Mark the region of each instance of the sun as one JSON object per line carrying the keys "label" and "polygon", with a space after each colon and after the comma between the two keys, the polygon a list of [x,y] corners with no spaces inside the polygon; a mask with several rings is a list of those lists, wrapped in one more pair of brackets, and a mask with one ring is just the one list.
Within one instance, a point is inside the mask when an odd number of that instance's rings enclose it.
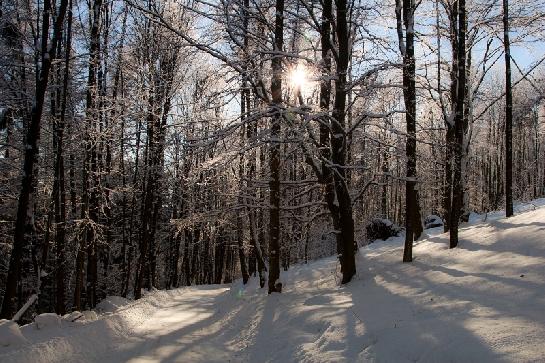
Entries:
{"label": "sun", "polygon": [[309,82],[307,77],[308,73],[308,70],[303,64],[299,63],[289,71],[288,77],[288,81],[291,87],[301,90],[305,89]]}

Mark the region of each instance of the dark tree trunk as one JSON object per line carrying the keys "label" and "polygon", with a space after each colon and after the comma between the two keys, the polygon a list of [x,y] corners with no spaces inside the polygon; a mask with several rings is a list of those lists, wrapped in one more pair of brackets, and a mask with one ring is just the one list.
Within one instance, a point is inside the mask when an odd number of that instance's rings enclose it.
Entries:
{"label": "dark tree trunk", "polygon": [[12,146],[13,140],[13,136],[14,112],[12,108],[7,108],[1,116],[0,121],[0,130],[6,129],[5,145],[6,145],[4,153],[4,158],[10,160],[10,151]]}
{"label": "dark tree trunk", "polygon": [[[444,233],[449,232],[452,207],[453,181],[453,162],[455,151],[455,117],[457,97],[458,71],[458,66],[459,62],[458,55],[458,3],[456,1],[446,7],[449,18],[449,38],[451,46],[452,60],[452,65],[450,73],[450,93],[451,107],[450,114],[445,110],[443,115],[446,129],[445,140],[445,167],[443,197],[442,196],[443,207]],[[440,64],[438,64],[438,74],[440,78]],[[438,35],[438,42],[440,39]]]}
{"label": "dark tree trunk", "polygon": [[455,130],[454,134],[454,161],[453,166],[454,168],[453,181],[452,206],[450,218],[450,248],[455,248],[458,244],[458,230],[463,200],[462,177],[462,167],[464,128],[465,103],[466,91],[466,15],[465,0],[459,0],[458,5],[458,13],[457,52],[456,56],[457,62],[457,93],[454,120],[454,126]]}
{"label": "dark tree trunk", "polygon": [[269,165],[270,169],[270,199],[269,222],[269,270],[268,293],[281,292],[282,288],[282,284],[280,281],[280,179],[280,141],[281,121],[283,117],[282,110],[282,58],[280,54],[283,50],[284,12],[284,0],[276,0],[274,43],[274,52],[278,53],[273,57],[272,64],[272,72],[271,89],[274,112],[271,121],[271,141]]}
{"label": "dark tree trunk", "polygon": [[154,100],[150,96],[147,124],[147,135],[148,139],[146,164],[147,172],[146,181],[143,193],[143,199],[141,211],[141,234],[139,244],[139,257],[137,267],[136,278],[134,288],[134,295],[135,299],[141,298],[141,290],[144,285],[144,277],[147,273],[149,288],[151,274],[150,267],[151,265],[150,252],[152,248],[152,240],[155,234],[153,221],[155,212],[157,182],[155,169],[158,165],[155,165],[155,149],[157,142],[157,137],[156,133],[159,131],[157,125],[158,111],[154,104]]}
{"label": "dark tree trunk", "polygon": [[[249,277],[248,268],[246,262],[246,257],[244,252],[243,237],[244,230],[242,212],[244,209],[245,200],[243,195],[244,191],[243,189],[244,184],[243,180],[244,176],[244,156],[242,153],[239,157],[238,174],[239,181],[238,202],[239,206],[236,213],[237,229],[237,240],[239,260],[243,283],[244,284],[248,283]],[[246,80],[243,80],[241,90],[241,120],[242,124],[241,128],[240,139],[241,149],[244,149],[244,142],[246,122],[249,105],[248,103],[249,99],[247,96],[247,87]],[[247,47],[248,43],[247,35],[245,34],[244,38],[245,47]],[[245,30],[247,30],[247,18],[245,15],[244,20],[245,24],[244,25]]]}
{"label": "dark tree trunk", "polygon": [[249,275],[246,262],[246,257],[244,252],[243,241],[243,220],[241,216],[239,210],[237,218],[237,233],[236,231],[237,247],[239,260],[243,282],[243,285],[247,283],[249,279]]}
{"label": "dark tree trunk", "polygon": [[414,44],[414,14],[416,5],[413,0],[403,0],[403,4],[397,0],[396,5],[397,31],[400,51],[403,57],[403,90],[406,113],[406,155],[407,159],[406,174],[405,228],[406,228],[403,258],[403,262],[412,262],[412,253],[413,241],[418,238],[422,231],[416,186],[416,100],[415,69]]}
{"label": "dark tree trunk", "polygon": [[332,123],[329,115],[329,111],[331,99],[331,43],[332,5],[332,0],[325,0],[323,6],[322,20],[320,33],[322,50],[321,55],[322,79],[320,83],[320,110],[327,115],[320,119],[320,143],[321,173],[318,177],[321,184],[325,186],[324,196],[332,221],[335,232],[337,246],[342,245],[340,230],[340,223],[339,206],[335,202],[336,198],[335,183],[332,170],[330,165],[331,161],[331,153],[330,136]]}
{"label": "dark tree trunk", "polygon": [[99,120],[99,110],[97,109],[98,81],[97,77],[100,60],[100,27],[102,11],[102,0],[95,0],[92,9],[92,23],[90,35],[89,66],[86,106],[87,117],[90,135],[88,135],[88,148],[89,168],[86,174],[88,186],[87,192],[88,198],[87,216],[88,220],[86,241],[87,245],[86,250],[87,259],[86,302],[90,308],[94,308],[97,302],[98,265],[97,230],[99,219],[99,194],[100,180],[98,167],[99,157],[99,152],[96,138],[98,135],[91,134],[96,130]]}
{"label": "dark tree trunk", "polygon": [[64,138],[65,122],[67,106],[67,96],[70,71],[71,41],[72,19],[72,1],[70,0],[67,23],[67,36],[65,44],[65,57],[61,107],[61,114],[55,129],[56,133],[56,149],[55,168],[56,190],[54,190],[56,235],[56,270],[55,274],[56,284],[56,313],[60,315],[64,315],[66,311],[65,296],[65,265],[66,212],[65,172],[64,171]]}
{"label": "dark tree trunk", "polygon": [[382,156],[382,163],[381,161],[382,166],[381,170],[383,174],[382,179],[382,183],[383,183],[382,187],[381,204],[381,214],[382,218],[389,219],[388,206],[388,176],[389,170],[388,153],[386,149],[385,149]]}
{"label": "dark tree trunk", "polygon": [[264,260],[261,244],[259,243],[260,239],[259,235],[256,231],[257,226],[256,225],[257,221],[256,220],[255,212],[249,209],[248,211],[249,217],[250,243],[253,249],[253,253],[254,259],[257,265],[257,270],[259,277],[260,283],[260,287],[264,287],[265,283],[265,272],[267,271]]}
{"label": "dark tree trunk", "polygon": [[350,55],[349,44],[348,11],[346,0],[336,0],[336,27],[337,33],[338,55],[335,84],[335,98],[332,116],[331,158],[334,166],[333,175],[339,211],[340,240],[338,240],[337,249],[340,261],[342,276],[341,284],[349,283],[356,272],[355,255],[354,224],[352,212],[352,202],[346,178],[347,138],[345,129],[347,86],[347,74]]}
{"label": "dark tree trunk", "polygon": [[225,253],[225,269],[224,278],[223,282],[227,284],[233,282],[232,277],[233,255],[233,251],[231,247],[231,245],[227,244],[224,249]]}
{"label": "dark tree trunk", "polygon": [[513,159],[512,142],[513,106],[512,93],[511,64],[509,30],[509,4],[508,0],[503,0],[503,17],[504,37],[503,41],[505,58],[505,88],[506,95],[505,116],[505,199],[506,217],[509,217],[513,215],[513,192],[512,187],[513,173],[512,169],[513,167],[512,157]]}
{"label": "dark tree trunk", "polygon": [[215,276],[214,281],[215,284],[221,284],[223,275],[224,264],[225,250],[225,243],[223,235],[223,230],[220,228],[217,233],[216,238],[216,242],[214,256],[215,267],[214,276]]}
{"label": "dark tree trunk", "polygon": [[[198,276],[197,265],[199,257],[201,242],[201,231],[199,226],[193,230],[192,237],[193,237],[192,242],[193,247],[192,251],[191,260],[191,265],[190,280],[196,284],[198,284]],[[233,259],[230,260],[233,261]]]}
{"label": "dark tree trunk", "polygon": [[446,127],[446,134],[445,157],[445,164],[443,198],[443,209],[444,231],[445,233],[449,231],[450,216],[452,203],[452,160],[453,156],[454,136],[454,128],[451,122],[447,120],[445,123]]}
{"label": "dark tree trunk", "polygon": [[190,286],[191,284],[191,278],[190,273],[191,275],[190,264],[191,255],[190,252],[190,245],[192,238],[192,234],[191,232],[187,227],[184,231],[184,257],[182,265],[183,265],[183,274],[185,278],[185,286]]}

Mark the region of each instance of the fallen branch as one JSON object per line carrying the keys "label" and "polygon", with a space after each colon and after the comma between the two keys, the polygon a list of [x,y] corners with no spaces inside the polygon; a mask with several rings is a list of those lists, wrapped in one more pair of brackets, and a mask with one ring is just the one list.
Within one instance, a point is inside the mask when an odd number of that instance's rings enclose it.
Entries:
{"label": "fallen branch", "polygon": [[31,295],[27,302],[24,304],[14,316],[12,319],[12,321],[16,322],[21,319],[21,318],[30,306],[36,302],[38,298],[38,295],[36,294],[32,294],[34,295]]}

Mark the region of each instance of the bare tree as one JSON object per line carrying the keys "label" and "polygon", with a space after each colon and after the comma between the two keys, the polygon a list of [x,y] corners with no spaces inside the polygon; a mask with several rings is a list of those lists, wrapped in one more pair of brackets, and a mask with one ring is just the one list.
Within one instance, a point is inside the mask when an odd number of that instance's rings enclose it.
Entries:
{"label": "bare tree", "polygon": [[505,199],[506,217],[509,217],[513,215],[513,193],[512,189],[513,169],[513,158],[512,141],[513,137],[512,133],[513,117],[513,109],[511,73],[511,58],[509,32],[509,0],[503,0],[503,27],[504,32],[503,41],[505,60],[505,145]]}

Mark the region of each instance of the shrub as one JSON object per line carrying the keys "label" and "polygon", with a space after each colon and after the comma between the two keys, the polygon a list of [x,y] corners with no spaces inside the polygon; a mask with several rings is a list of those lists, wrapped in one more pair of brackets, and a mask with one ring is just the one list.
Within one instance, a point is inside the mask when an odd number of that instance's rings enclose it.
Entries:
{"label": "shrub", "polygon": [[425,229],[428,229],[443,226],[443,222],[441,218],[439,216],[435,215],[430,215],[425,218],[424,225]]}
{"label": "shrub", "polygon": [[373,241],[378,239],[385,240],[391,237],[398,236],[402,229],[402,228],[387,219],[375,218],[366,226],[367,239],[370,241]]}

